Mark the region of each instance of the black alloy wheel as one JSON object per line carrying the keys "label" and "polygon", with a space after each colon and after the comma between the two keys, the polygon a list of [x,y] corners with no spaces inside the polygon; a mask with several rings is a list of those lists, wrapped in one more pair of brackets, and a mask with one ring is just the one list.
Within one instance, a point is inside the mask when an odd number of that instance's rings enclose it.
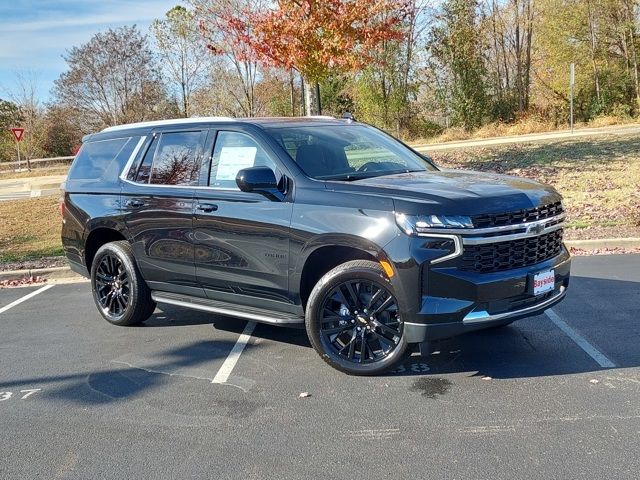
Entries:
{"label": "black alloy wheel", "polygon": [[371,375],[381,373],[389,369],[403,358],[407,346],[403,334],[403,322],[400,315],[398,304],[389,281],[378,264],[371,261],[353,261],[339,266],[327,274],[318,284],[312,293],[308,306],[307,329],[313,346],[330,365],[342,371],[358,375]]}
{"label": "black alloy wheel", "polygon": [[129,276],[123,264],[117,256],[110,253],[102,257],[97,269],[95,279],[95,285],[96,295],[100,305],[105,315],[115,319],[121,317],[129,304],[131,298],[130,283]]}
{"label": "black alloy wheel", "polygon": [[108,243],[100,247],[94,256],[91,269],[91,281],[94,301],[101,315],[112,324],[125,326],[140,324],[152,315],[156,305],[151,297],[151,293],[136,264],[131,245],[126,241],[117,241]]}
{"label": "black alloy wheel", "polygon": [[383,286],[367,281],[354,280],[339,284],[324,301],[321,323],[321,333],[325,342],[332,347],[335,353],[350,361],[360,363],[372,363],[385,358],[397,347],[402,336],[402,323],[399,318],[395,297]]}

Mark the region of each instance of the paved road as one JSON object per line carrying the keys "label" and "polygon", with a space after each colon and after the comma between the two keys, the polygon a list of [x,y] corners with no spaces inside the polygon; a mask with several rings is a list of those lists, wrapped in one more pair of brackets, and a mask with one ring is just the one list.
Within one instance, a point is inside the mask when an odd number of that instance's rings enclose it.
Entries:
{"label": "paved road", "polygon": [[447,142],[438,144],[428,144],[413,146],[417,150],[424,153],[435,151],[455,150],[476,147],[487,147],[499,145],[523,143],[540,143],[564,140],[578,139],[588,137],[595,137],[603,135],[635,135],[640,134],[640,125],[636,124],[629,125],[620,125],[595,128],[586,128],[576,129],[573,133],[569,130],[500,137]]}
{"label": "paved road", "polygon": [[17,200],[25,198],[34,197],[60,195],[60,185],[66,179],[66,175],[52,175],[48,176],[29,177],[16,179],[4,179],[0,180],[0,201],[7,200]]}
{"label": "paved road", "polygon": [[[638,438],[640,426],[640,256],[576,257],[569,297],[548,315],[523,320],[501,330],[474,334],[443,342],[439,352],[425,358],[413,356],[394,374],[372,378],[347,377],[327,367],[311,349],[302,331],[258,325],[238,358],[231,354],[246,323],[175,308],[161,308],[145,327],[117,328],[100,319],[91,301],[88,283],[0,290],[0,459],[0,478],[245,478],[249,479],[356,478],[536,479],[541,478],[637,478],[640,465]],[[231,373],[226,383],[212,383],[224,368]],[[298,398],[303,390],[312,393],[309,398]],[[602,368],[605,359],[616,366]]]}

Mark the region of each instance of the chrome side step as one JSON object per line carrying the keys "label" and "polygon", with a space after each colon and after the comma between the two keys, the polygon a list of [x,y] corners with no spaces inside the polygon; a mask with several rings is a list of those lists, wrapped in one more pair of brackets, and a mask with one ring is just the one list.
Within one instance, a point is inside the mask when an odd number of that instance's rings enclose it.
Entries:
{"label": "chrome side step", "polygon": [[304,323],[304,318],[284,313],[270,311],[253,307],[241,306],[218,301],[164,292],[152,292],[151,296],[154,301],[197,310],[249,320],[261,323],[284,325],[299,325]]}

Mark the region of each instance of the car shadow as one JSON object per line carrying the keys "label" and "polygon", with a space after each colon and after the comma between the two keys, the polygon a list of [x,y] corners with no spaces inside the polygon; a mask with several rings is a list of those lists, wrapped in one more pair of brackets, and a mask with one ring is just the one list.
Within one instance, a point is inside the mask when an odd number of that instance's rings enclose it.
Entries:
{"label": "car shadow", "polygon": [[[448,389],[446,376],[452,374],[508,379],[566,375],[605,371],[545,314],[520,320],[507,327],[475,332],[438,342],[433,353],[427,356],[413,355],[384,377],[421,377],[434,380],[415,385],[426,393]],[[235,339],[218,340],[214,338],[151,353],[118,357],[101,369],[79,371],[70,374],[28,377],[0,382],[0,392],[43,387],[42,397],[78,404],[108,404],[139,397],[143,394],[171,386],[173,381],[190,378],[210,385],[214,375],[235,344]],[[615,362],[617,368],[640,367],[640,282],[574,276],[566,299],[553,309],[572,329]],[[246,321],[178,308],[162,306],[147,323],[146,328],[211,324],[214,329],[237,334],[243,331]],[[277,375],[293,374],[291,358],[300,355],[317,356],[311,348],[304,329],[258,324],[251,336],[271,342],[251,342],[247,350],[267,349],[273,342],[305,347],[292,352],[283,362]],[[320,369],[329,368],[318,358],[318,362],[295,362],[297,374],[314,375],[312,371],[300,372],[300,364]],[[242,395],[242,389],[217,390],[225,398],[231,395]],[[340,381],[341,374],[336,373],[335,381]]]}
{"label": "car shadow", "polygon": [[[414,354],[386,376],[437,375],[462,373],[498,379],[563,375],[601,371],[605,370],[544,314],[519,320],[508,326],[468,333],[457,337],[442,340],[434,344],[435,352],[427,356]],[[640,282],[573,276],[566,300],[553,308],[574,330],[615,361],[617,367],[623,368],[640,366],[640,319],[637,300],[640,296]],[[284,328],[270,325],[258,324],[252,336],[272,341],[311,348],[304,329]],[[243,329],[245,322],[225,317],[216,317],[210,320],[216,329],[239,332]]]}
{"label": "car shadow", "polygon": [[[218,368],[209,369],[211,361],[224,360],[235,345],[235,341],[221,340],[195,342],[188,345],[157,352],[150,357],[146,357],[142,360],[126,361],[114,360],[108,363],[114,367],[95,371],[85,371],[63,375],[53,375],[23,378],[0,382],[0,391],[15,391],[36,386],[43,386],[42,398],[54,399],[81,404],[107,404],[137,397],[144,392],[152,391],[167,386],[172,378],[199,380],[211,384]],[[251,345],[250,349],[258,349],[261,345]]]}

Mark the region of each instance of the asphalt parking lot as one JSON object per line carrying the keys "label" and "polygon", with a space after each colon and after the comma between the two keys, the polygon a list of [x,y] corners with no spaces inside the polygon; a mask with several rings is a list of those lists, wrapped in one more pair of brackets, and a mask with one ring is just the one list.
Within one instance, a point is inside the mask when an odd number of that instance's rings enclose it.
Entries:
{"label": "asphalt parking lot", "polygon": [[349,377],[326,366],[308,344],[304,331],[257,325],[176,308],[161,307],[144,327],[111,327],[95,310],[87,283],[0,290],[0,478],[396,478],[500,478],[638,478],[640,460],[640,254],[575,258],[568,298],[548,314],[522,320],[506,328],[472,334],[442,342],[439,351],[428,357],[413,356],[393,374],[370,378]]}

